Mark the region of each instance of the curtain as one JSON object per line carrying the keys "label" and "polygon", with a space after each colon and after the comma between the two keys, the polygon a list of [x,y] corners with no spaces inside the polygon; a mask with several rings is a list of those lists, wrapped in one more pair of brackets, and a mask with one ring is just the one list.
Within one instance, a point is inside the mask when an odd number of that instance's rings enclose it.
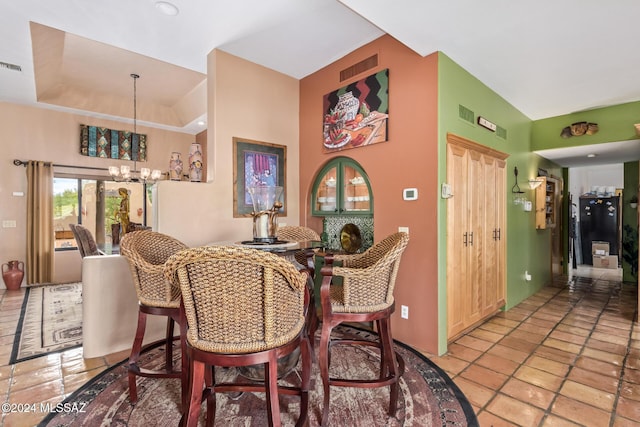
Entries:
{"label": "curtain", "polygon": [[27,166],[27,260],[26,264],[27,274],[27,284],[48,283],[52,282],[54,266],[54,241],[53,218],[53,167],[51,163],[39,161],[28,161]]}

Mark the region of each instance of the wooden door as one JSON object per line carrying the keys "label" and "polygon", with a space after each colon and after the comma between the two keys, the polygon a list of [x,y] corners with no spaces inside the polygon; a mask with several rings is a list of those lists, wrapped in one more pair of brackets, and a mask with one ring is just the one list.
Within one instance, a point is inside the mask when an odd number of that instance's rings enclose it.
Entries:
{"label": "wooden door", "polygon": [[452,337],[464,330],[465,324],[463,316],[465,311],[464,300],[466,293],[467,262],[465,240],[464,234],[467,230],[468,209],[467,204],[467,161],[468,153],[466,149],[452,144],[447,144],[447,183],[451,185],[453,196],[447,200],[447,260],[447,323],[448,337]]}
{"label": "wooden door", "polygon": [[448,338],[452,339],[467,329],[494,314],[505,302],[505,258],[504,243],[506,239],[504,228],[506,189],[505,159],[507,155],[456,136],[449,134],[447,148],[447,182],[451,185],[454,196],[447,201],[447,325]]}

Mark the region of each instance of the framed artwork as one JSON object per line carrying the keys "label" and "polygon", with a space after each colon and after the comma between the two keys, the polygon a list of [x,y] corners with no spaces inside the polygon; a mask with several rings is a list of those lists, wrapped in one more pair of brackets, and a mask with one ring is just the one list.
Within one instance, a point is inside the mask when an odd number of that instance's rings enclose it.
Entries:
{"label": "framed artwork", "polygon": [[388,140],[389,96],[389,70],[385,69],[330,93],[323,97],[323,151],[327,153],[370,145]]}
{"label": "framed artwork", "polygon": [[114,130],[102,127],[83,125],[80,125],[80,153],[85,156],[138,161],[146,161],[147,143],[147,135],[134,133],[128,131]]}
{"label": "framed artwork", "polygon": [[286,146],[233,137],[233,193],[234,217],[250,217],[253,210],[252,200],[247,188],[251,186],[283,186],[283,193],[282,197],[283,207],[278,214],[286,215]]}

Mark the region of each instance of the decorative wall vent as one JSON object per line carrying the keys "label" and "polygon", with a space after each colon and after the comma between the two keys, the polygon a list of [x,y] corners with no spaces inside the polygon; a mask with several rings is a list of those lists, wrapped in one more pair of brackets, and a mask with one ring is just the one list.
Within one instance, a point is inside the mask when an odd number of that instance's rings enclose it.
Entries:
{"label": "decorative wall vent", "polygon": [[474,118],[475,116],[473,111],[461,105],[459,105],[459,117],[464,120],[470,123],[475,124]]}
{"label": "decorative wall vent", "polygon": [[22,71],[21,66],[4,62],[0,62],[0,68],[4,68],[20,72]]}
{"label": "decorative wall vent", "polygon": [[496,131],[496,135],[501,138],[506,140],[507,138],[507,131],[506,129],[499,126],[497,126]]}
{"label": "decorative wall vent", "polygon": [[378,64],[378,55],[376,54],[359,62],[345,69],[340,72],[340,80],[341,82],[361,73],[377,66]]}

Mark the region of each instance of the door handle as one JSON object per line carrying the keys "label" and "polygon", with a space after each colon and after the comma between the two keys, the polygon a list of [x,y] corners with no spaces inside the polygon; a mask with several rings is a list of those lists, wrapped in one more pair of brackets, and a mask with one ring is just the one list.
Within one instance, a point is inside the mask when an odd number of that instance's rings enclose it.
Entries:
{"label": "door handle", "polygon": [[467,246],[468,244],[468,234],[466,231],[463,235],[463,242],[464,246]]}
{"label": "door handle", "polygon": [[473,246],[473,232],[470,232],[470,245]]}

